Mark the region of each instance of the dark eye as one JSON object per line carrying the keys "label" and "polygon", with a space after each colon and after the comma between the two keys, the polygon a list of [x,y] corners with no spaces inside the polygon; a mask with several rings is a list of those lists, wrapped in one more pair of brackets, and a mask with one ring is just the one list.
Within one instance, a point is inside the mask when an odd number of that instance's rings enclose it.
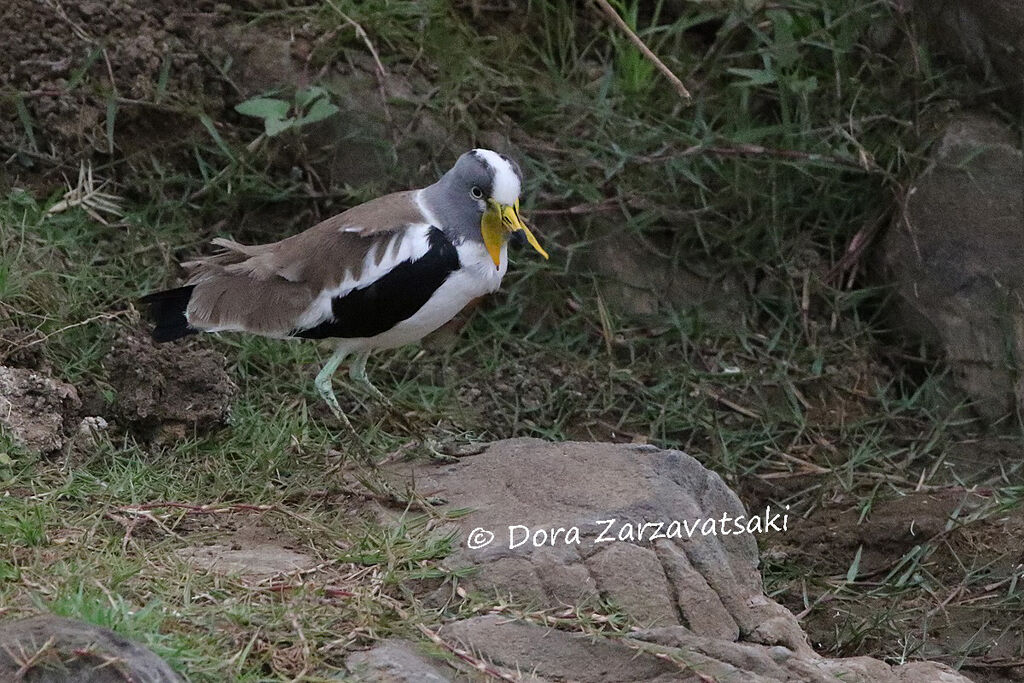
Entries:
{"label": "dark eye", "polygon": [[477,186],[473,186],[471,189],[471,196],[475,199],[483,199],[484,194],[481,188]]}

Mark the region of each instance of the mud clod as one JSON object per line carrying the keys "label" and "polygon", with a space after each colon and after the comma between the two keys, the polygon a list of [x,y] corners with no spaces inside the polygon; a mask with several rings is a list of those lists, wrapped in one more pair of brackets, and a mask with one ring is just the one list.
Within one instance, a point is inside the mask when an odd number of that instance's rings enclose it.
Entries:
{"label": "mud clod", "polygon": [[156,345],[146,337],[135,333],[124,336],[115,343],[107,362],[110,382],[116,393],[112,414],[118,424],[144,439],[183,437],[195,433],[203,433],[226,425],[232,403],[239,390],[226,371],[226,356],[212,349],[205,348],[197,341],[163,345]]}
{"label": "mud clod", "polygon": [[9,433],[17,445],[44,455],[62,450],[67,437],[66,424],[71,424],[70,418],[80,407],[79,397],[74,387],[51,377],[33,371],[0,366],[0,430]]}

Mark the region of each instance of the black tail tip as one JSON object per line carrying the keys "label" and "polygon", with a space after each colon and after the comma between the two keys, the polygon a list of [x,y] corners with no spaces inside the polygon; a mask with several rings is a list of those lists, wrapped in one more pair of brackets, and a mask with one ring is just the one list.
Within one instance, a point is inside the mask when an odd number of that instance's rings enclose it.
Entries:
{"label": "black tail tip", "polygon": [[189,285],[182,287],[160,291],[141,297],[138,302],[148,307],[155,326],[151,334],[155,342],[167,342],[197,333],[195,329],[189,326],[185,313],[195,285]]}

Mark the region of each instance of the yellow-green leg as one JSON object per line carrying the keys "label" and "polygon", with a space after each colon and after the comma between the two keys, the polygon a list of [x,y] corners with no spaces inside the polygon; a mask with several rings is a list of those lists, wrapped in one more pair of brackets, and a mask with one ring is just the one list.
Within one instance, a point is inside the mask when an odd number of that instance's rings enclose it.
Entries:
{"label": "yellow-green leg", "polygon": [[358,354],[351,363],[349,369],[349,375],[352,380],[359,383],[372,395],[377,399],[386,404],[390,403],[383,394],[371,383],[366,374],[366,365],[370,352],[366,351]]}
{"label": "yellow-green leg", "polygon": [[333,390],[332,381],[333,375],[341,363],[348,354],[348,349],[338,347],[317,375],[314,382],[316,388],[320,396],[328,405],[334,415],[341,420],[354,432],[354,428],[340,406]]}

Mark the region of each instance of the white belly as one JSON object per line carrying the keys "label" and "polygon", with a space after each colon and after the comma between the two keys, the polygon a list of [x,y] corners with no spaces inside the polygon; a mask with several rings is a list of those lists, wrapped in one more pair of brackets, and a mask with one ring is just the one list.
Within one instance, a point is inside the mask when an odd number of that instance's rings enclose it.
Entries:
{"label": "white belly", "polygon": [[507,269],[507,245],[501,249],[500,267],[496,268],[483,245],[475,242],[467,242],[457,247],[461,264],[433,294],[429,300],[412,316],[400,322],[394,327],[373,337],[349,339],[345,343],[351,345],[352,350],[370,350],[394,348],[418,341],[428,334],[436,330],[452,319],[472,300],[497,290]]}

